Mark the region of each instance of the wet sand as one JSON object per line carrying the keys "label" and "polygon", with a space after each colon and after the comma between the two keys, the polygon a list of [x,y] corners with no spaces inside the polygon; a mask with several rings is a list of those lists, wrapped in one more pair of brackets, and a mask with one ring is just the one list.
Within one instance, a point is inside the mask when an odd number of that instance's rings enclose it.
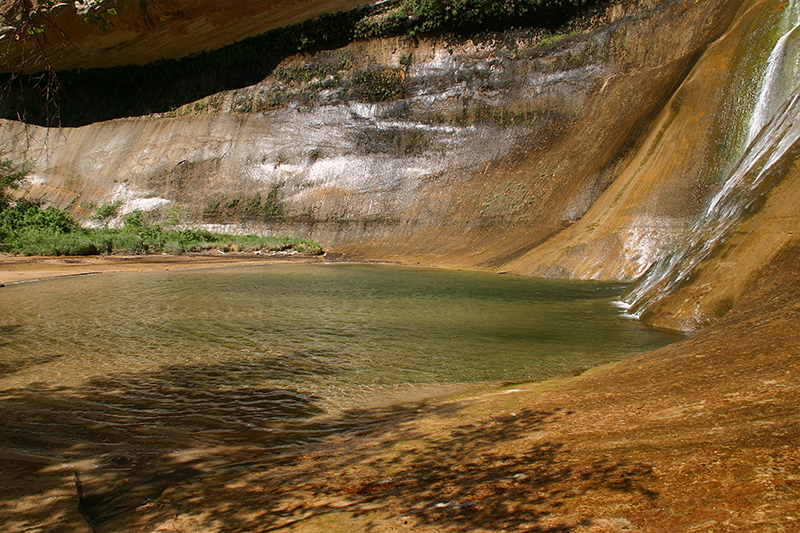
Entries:
{"label": "wet sand", "polygon": [[[157,497],[137,501],[135,488],[117,495],[137,502],[130,512],[89,526],[86,509],[92,494],[82,494],[69,468],[2,457],[3,487],[0,491],[0,518],[6,531],[300,531],[449,532],[498,531],[579,532],[800,531],[800,403],[800,264],[800,242],[778,255],[723,320],[686,341],[575,377],[535,384],[507,385],[495,391],[454,399],[420,403],[391,411],[365,407],[357,414],[376,428],[366,435],[336,437],[278,466],[270,464],[235,474],[194,476],[166,487]],[[197,460],[212,461],[235,450],[195,450]],[[190,464],[184,456],[174,466]],[[152,268],[172,268],[174,264],[161,264]],[[80,268],[99,268],[95,262]],[[1,272],[15,271],[3,264]]]}
{"label": "wet sand", "polygon": [[270,254],[234,253],[212,253],[205,254],[120,256],[116,255],[104,256],[50,257],[31,257],[0,254],[0,285],[70,276],[116,272],[146,272],[235,266],[239,265],[284,262],[320,262],[325,260],[323,256],[313,256],[302,254],[291,254],[280,252]]}

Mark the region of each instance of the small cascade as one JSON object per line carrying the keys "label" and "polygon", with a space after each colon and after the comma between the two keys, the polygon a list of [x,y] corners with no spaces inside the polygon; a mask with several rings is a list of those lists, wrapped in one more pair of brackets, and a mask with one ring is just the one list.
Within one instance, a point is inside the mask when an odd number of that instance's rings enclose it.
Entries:
{"label": "small cascade", "polygon": [[797,157],[800,150],[800,6],[800,0],[790,0],[779,28],[783,33],[770,54],[760,86],[759,96],[750,120],[745,152],[734,167],[727,173],[721,189],[712,199],[705,213],[678,244],[673,252],[657,260],[623,296],[622,302],[628,305],[628,315],[638,317],[660,300],[673,293],[693,275],[700,264],[711,257],[725,242],[738,222],[777,184]]}
{"label": "small cascade", "polygon": [[784,29],[788,29],[778,41],[770,54],[762,81],[758,99],[750,123],[746,144],[749,145],[797,85],[800,81],[800,0],[792,0],[784,13],[782,24]]}
{"label": "small cascade", "polygon": [[712,200],[704,215],[692,228],[673,253],[656,262],[624,295],[623,301],[629,305],[628,314],[638,317],[660,299],[672,293],[691,277],[700,263],[709,258],[727,240],[736,224],[779,182],[800,154],[800,90],[796,90],[785,102],[748,147],[744,155],[725,181],[725,185]]}

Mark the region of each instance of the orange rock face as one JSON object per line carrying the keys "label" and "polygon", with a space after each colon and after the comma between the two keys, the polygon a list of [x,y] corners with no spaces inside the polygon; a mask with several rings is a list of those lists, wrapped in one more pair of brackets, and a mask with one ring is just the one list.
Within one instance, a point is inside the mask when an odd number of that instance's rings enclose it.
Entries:
{"label": "orange rock face", "polygon": [[[63,2],[46,15],[34,18],[47,30],[40,37],[56,70],[103,68],[121,65],[144,64],[164,58],[178,58],[202,51],[213,50],[272,29],[300,22],[322,14],[348,10],[370,3],[364,0],[277,0],[266,2],[207,0],[142,0],[134,2],[103,2],[101,10],[115,8],[116,14],[106,17],[113,26],[112,31],[105,32],[98,26],[85,23],[81,13],[81,6],[76,2]],[[15,70],[24,62],[17,41],[12,43],[0,66],[0,73]],[[0,6],[0,10],[6,13],[6,24],[15,25],[14,19],[8,20],[9,7],[19,4],[19,0],[5,0]],[[31,59],[25,65],[25,72],[33,72],[42,68],[42,62]],[[33,40],[27,40],[29,58],[35,48]],[[5,27],[4,35],[13,35],[11,27]]]}

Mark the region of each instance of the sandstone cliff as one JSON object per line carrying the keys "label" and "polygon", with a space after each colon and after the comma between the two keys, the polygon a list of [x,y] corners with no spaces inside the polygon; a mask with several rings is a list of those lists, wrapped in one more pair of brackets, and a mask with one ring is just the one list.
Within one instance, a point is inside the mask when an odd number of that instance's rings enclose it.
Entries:
{"label": "sandstone cliff", "polygon": [[[165,58],[180,58],[195,53],[216,49],[275,28],[301,22],[325,13],[348,10],[371,2],[367,0],[272,0],[268,2],[232,2],[221,0],[164,0],[106,1],[99,2],[103,12],[114,9],[107,21],[114,27],[106,28],[86,23],[87,2],[58,1],[53,9],[42,10],[33,20],[47,30],[40,36],[55,70],[99,68],[136,64],[141,65]],[[35,72],[44,66],[36,52],[36,44],[33,39],[14,39],[14,21],[19,19],[18,0],[3,0],[0,4],[0,12],[5,14],[6,26],[0,29],[0,49],[3,53],[0,72],[5,72],[24,64],[25,72]]]}

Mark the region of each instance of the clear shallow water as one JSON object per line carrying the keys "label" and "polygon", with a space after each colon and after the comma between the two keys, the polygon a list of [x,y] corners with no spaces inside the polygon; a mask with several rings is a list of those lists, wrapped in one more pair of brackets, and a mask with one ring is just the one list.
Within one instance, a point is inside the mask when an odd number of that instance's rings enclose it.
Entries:
{"label": "clear shallow water", "polygon": [[623,286],[530,279],[490,274],[363,265],[263,265],[219,270],[95,275],[7,286],[0,291],[0,443],[4,452],[62,462],[80,476],[86,492],[96,495],[95,520],[108,520],[135,506],[137,489],[148,499],[171,483],[212,470],[254,468],[254,463],[338,433],[364,431],[386,419],[390,404],[401,399],[407,402],[468,382],[537,380],[623,358],[679,340],[679,336],[646,328],[638,322],[621,317],[611,303],[622,292]]}
{"label": "clear shallow water", "polygon": [[610,303],[625,288],[618,285],[542,280],[478,273],[362,265],[271,265],[191,272],[96,275],[10,286],[0,294],[3,311],[0,327],[0,379],[13,382],[15,374],[23,373],[25,379],[50,380],[71,384],[111,372],[139,372],[161,367],[202,365],[230,369],[229,384],[275,382],[309,391],[388,384],[501,380],[535,380],[615,360],[664,345],[678,337],[621,317]]}

